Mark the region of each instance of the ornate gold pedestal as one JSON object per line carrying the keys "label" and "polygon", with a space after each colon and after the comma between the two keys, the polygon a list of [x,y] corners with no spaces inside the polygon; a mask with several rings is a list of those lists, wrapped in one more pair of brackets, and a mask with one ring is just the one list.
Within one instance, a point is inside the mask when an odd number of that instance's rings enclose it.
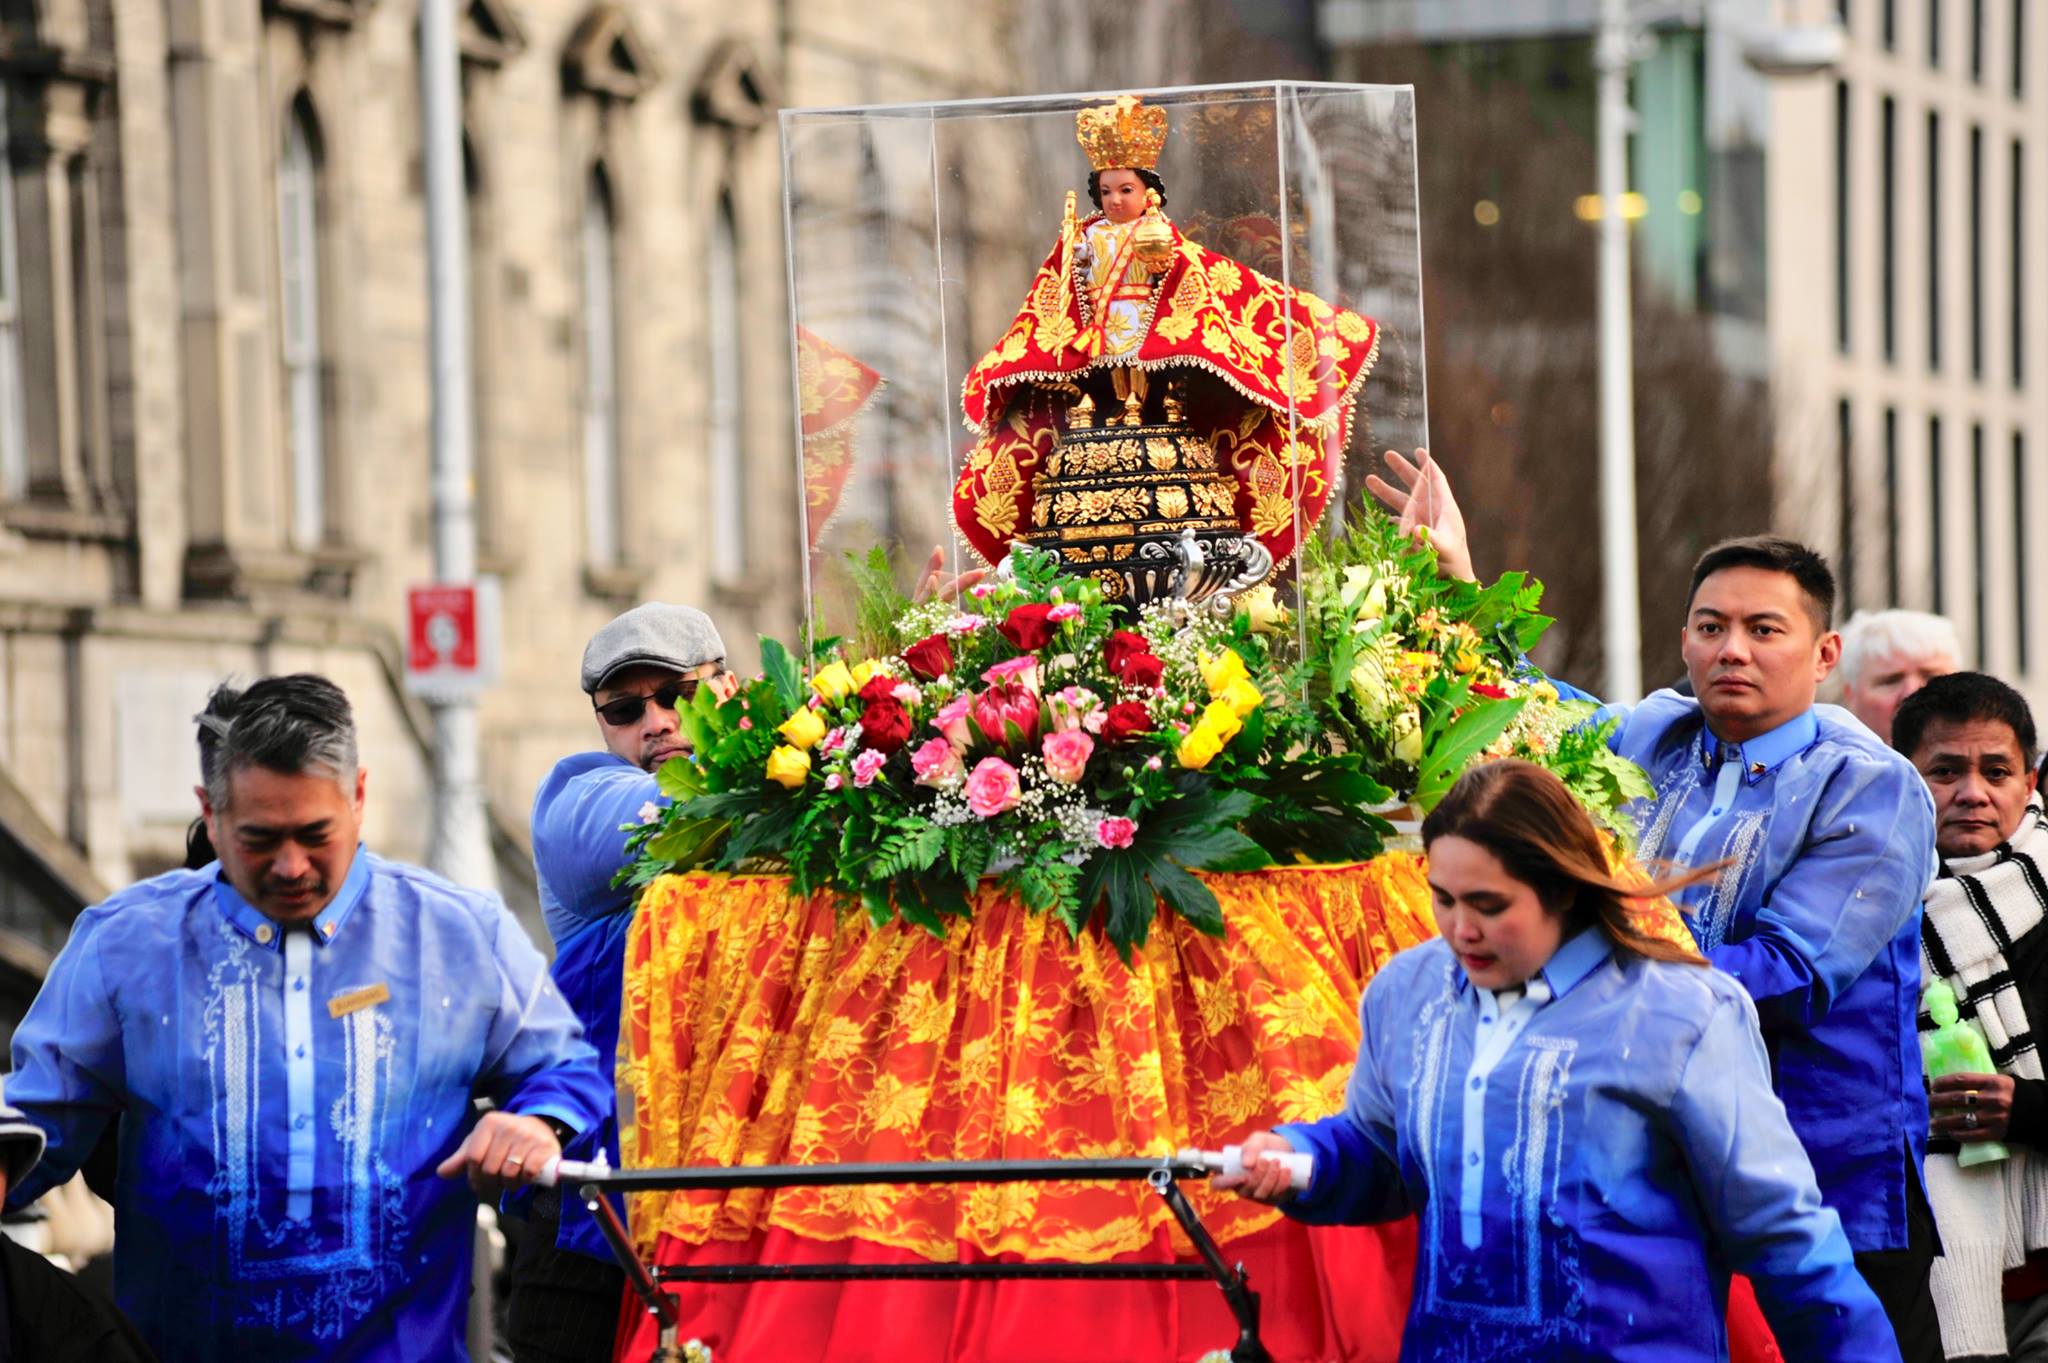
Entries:
{"label": "ornate gold pedestal", "polygon": [[1238,590],[1260,581],[1270,569],[1271,558],[1253,537],[1241,532],[1235,511],[1236,480],[1220,467],[1210,441],[1177,418],[1177,404],[1169,404],[1169,421],[1145,425],[1079,426],[1066,430],[1036,477],[1028,543],[1058,553],[1071,572],[1092,574],[1102,583],[1106,597],[1135,609],[1166,596],[1198,601],[1222,590]]}

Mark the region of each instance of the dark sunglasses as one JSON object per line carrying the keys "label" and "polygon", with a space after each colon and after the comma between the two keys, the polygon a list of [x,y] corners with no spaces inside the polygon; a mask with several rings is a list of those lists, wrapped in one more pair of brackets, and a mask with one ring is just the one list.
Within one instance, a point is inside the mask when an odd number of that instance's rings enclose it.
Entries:
{"label": "dark sunglasses", "polygon": [[683,678],[666,683],[651,694],[624,696],[602,705],[594,704],[594,709],[604,723],[612,727],[624,727],[637,723],[641,718],[650,700],[664,708],[674,712],[679,702],[689,702],[694,696],[701,682],[695,678]]}

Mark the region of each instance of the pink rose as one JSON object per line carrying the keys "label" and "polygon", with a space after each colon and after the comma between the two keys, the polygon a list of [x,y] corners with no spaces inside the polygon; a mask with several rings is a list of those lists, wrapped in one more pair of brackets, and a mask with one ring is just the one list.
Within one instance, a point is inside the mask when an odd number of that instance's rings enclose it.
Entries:
{"label": "pink rose", "polygon": [[1040,706],[1038,694],[1019,685],[1005,683],[993,685],[972,699],[970,711],[974,726],[989,743],[1007,751],[1012,747],[1009,732],[1012,727],[1017,731],[1017,747],[1028,745],[1037,737],[1040,725]]}
{"label": "pink rose", "polygon": [[1121,817],[1108,817],[1099,821],[1096,828],[1096,839],[1099,846],[1106,849],[1128,848],[1132,845],[1135,829],[1134,821]]}
{"label": "pink rose", "polygon": [[955,751],[963,751],[969,746],[972,736],[969,729],[968,716],[972,698],[970,694],[962,693],[941,707],[931,722],[934,728],[938,729]]}
{"label": "pink rose", "polygon": [[1094,741],[1086,732],[1076,729],[1058,731],[1045,736],[1042,745],[1042,753],[1049,777],[1064,784],[1074,784],[1080,780],[1094,748]]}
{"label": "pink rose", "polygon": [[1082,686],[1068,686],[1048,697],[1053,726],[1059,730],[1087,729],[1091,732],[1101,732],[1102,711],[1099,696]]}
{"label": "pink rose", "polygon": [[887,754],[869,747],[860,752],[853,760],[852,769],[853,780],[856,787],[866,787],[872,784],[887,759]]}
{"label": "pink rose", "polygon": [[1040,679],[1037,659],[1033,656],[1025,655],[1010,659],[990,667],[983,674],[983,680],[992,685],[1008,683],[1018,685],[1034,693],[1040,690]]}
{"label": "pink rose", "polygon": [[922,696],[921,689],[911,683],[905,682],[896,685],[891,692],[893,698],[906,706],[914,706],[920,703]]}
{"label": "pink rose", "polygon": [[828,775],[824,783],[824,789],[828,792],[837,791],[843,783],[842,776],[836,772]]}
{"label": "pink rose", "polygon": [[1052,623],[1062,623],[1068,620],[1080,618],[1083,613],[1082,607],[1074,603],[1063,603],[1052,606],[1046,618]]}
{"label": "pink rose", "polygon": [[1021,800],[1021,782],[1015,769],[1001,758],[992,756],[981,760],[968,777],[966,787],[967,801],[970,811],[978,817],[985,819],[994,817],[1015,807]]}
{"label": "pink rose", "polygon": [[959,754],[945,737],[931,739],[918,747],[912,755],[911,763],[916,783],[938,789],[949,790],[959,785],[965,773]]}

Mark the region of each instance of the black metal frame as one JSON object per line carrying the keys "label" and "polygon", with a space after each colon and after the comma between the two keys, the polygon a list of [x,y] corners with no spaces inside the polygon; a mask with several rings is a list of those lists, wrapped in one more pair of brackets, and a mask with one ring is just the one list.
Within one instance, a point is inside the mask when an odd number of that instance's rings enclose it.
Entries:
{"label": "black metal frame", "polygon": [[[653,1363],[676,1363],[683,1358],[676,1340],[678,1313],[666,1283],[1018,1280],[1144,1281],[1209,1279],[1218,1285],[1239,1327],[1239,1337],[1229,1354],[1233,1363],[1272,1363],[1259,1334],[1260,1304],[1243,1263],[1229,1264],[1179,1186],[1180,1180],[1209,1177],[1208,1167],[1182,1159],[1108,1158],[675,1168],[587,1171],[579,1181],[579,1195],[595,1216],[630,1284],[659,1324],[660,1339]],[[1145,1180],[1164,1201],[1203,1261],[1198,1264],[1099,1264],[1064,1262],[801,1265],[793,1264],[725,1265],[649,1269],[638,1260],[621,1219],[604,1194],[617,1192],[758,1189],[811,1186]]]}

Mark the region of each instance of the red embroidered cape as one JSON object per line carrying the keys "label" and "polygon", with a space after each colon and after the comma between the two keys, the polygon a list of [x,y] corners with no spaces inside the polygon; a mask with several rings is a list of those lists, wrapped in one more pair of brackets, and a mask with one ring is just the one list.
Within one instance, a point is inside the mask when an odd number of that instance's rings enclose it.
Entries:
{"label": "red embroidered cape", "polygon": [[[1142,316],[1144,335],[1135,351],[1106,362],[1153,370],[1196,369],[1222,381],[1223,397],[1189,409],[1190,423],[1210,438],[1238,481],[1237,513],[1240,525],[1258,536],[1281,564],[1297,547],[1297,525],[1312,525],[1329,499],[1331,463],[1347,445],[1357,392],[1377,353],[1377,324],[1191,242],[1174,229],[1172,262],[1156,280]],[[966,421],[981,437],[954,487],[955,522],[978,556],[995,563],[1029,516],[1033,475],[1055,441],[1068,396],[1050,387],[1090,369],[1102,349],[1100,320],[1092,316],[1087,281],[1078,262],[1067,268],[1064,244],[1056,244],[1039,268],[1026,299],[1005,335],[969,373],[961,394]]]}

